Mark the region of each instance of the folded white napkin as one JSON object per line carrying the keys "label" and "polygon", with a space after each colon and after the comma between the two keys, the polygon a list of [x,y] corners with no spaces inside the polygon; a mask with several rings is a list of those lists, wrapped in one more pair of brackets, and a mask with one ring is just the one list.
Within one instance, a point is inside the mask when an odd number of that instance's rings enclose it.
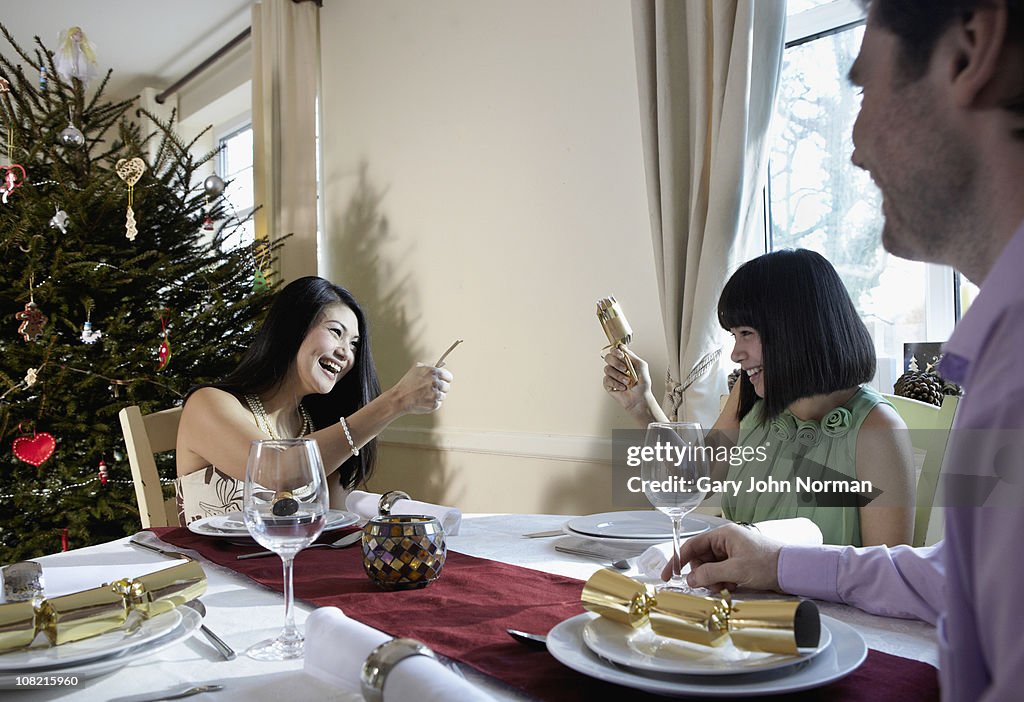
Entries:
{"label": "folded white napkin", "polygon": [[[462,516],[461,511],[456,508],[412,500],[401,499],[392,504],[391,515],[425,515],[435,517],[439,520],[446,535],[453,536],[458,534]],[[345,502],[346,510],[357,514],[366,519],[378,516],[378,506],[381,494],[354,490],[347,495]]]}
{"label": "folded white napkin", "polygon": [[[822,545],[823,537],[818,526],[806,517],[764,521],[754,524],[763,535],[790,545]],[[640,574],[653,578],[659,578],[662,571],[669,562],[673,552],[673,541],[651,546],[637,558],[637,568]]]}
{"label": "folded white napkin", "polygon": [[[392,638],[380,631],[349,618],[338,607],[323,607],[314,611],[306,620],[304,672],[344,691],[360,691],[360,672],[365,659],[374,648]],[[391,671],[385,681],[383,695],[385,702],[400,702],[411,700],[418,702],[447,702],[454,700],[469,702],[494,702],[492,698],[438,661],[421,655],[413,655],[399,662]]]}

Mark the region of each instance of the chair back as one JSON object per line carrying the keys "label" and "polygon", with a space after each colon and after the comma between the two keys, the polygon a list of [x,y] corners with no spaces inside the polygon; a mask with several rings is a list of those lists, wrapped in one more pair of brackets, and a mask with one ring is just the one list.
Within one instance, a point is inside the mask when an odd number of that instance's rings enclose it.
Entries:
{"label": "chair back", "polygon": [[134,483],[142,528],[177,525],[177,509],[173,499],[165,501],[154,455],[175,450],[177,434],[182,408],[174,408],[143,415],[139,407],[134,405],[121,409],[119,415]]}
{"label": "chair back", "polygon": [[943,524],[942,510],[933,509],[937,486],[959,398],[954,396],[944,396],[942,407],[899,396],[884,395],[885,399],[891,402],[910,430],[910,438],[915,451],[915,462],[923,452],[923,462],[919,463],[919,474],[917,480],[913,546],[929,545],[942,538]]}

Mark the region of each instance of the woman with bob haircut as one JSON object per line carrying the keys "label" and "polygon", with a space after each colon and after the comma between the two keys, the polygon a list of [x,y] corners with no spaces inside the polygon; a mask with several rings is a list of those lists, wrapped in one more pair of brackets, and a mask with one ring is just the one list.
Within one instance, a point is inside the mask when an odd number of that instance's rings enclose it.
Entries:
{"label": "woman with bob haircut", "polygon": [[[707,441],[717,446],[754,447],[753,459],[717,465],[714,478],[740,482],[739,493],[723,493],[723,515],[737,522],[751,522],[802,516],[817,523],[826,543],[858,546],[909,543],[913,535],[914,463],[907,429],[891,404],[867,384],[875,373],[875,355],[869,335],[834,267],[816,252],[800,249],[776,251],[746,262],[728,280],[718,302],[718,322],[736,338],[731,358],[742,370]],[[622,351],[613,351],[606,356],[604,387],[641,424],[667,420],[652,393],[648,365],[626,348],[641,381],[628,388]],[[861,505],[858,494],[836,490],[799,490],[797,479],[834,484],[853,480],[870,482],[876,499]]]}
{"label": "woman with bob haircut", "polygon": [[448,370],[416,363],[391,389],[381,393],[371,352],[369,331],[364,313],[349,291],[322,278],[310,276],[297,279],[278,292],[264,321],[234,371],[219,382],[192,388],[186,397],[177,437],[177,468],[176,491],[180,523],[184,525],[199,518],[241,509],[244,474],[252,440],[306,437],[317,440],[332,493],[331,504],[340,504],[344,492],[366,481],[374,469],[377,434],[402,415],[434,412],[441,407],[454,376]]}

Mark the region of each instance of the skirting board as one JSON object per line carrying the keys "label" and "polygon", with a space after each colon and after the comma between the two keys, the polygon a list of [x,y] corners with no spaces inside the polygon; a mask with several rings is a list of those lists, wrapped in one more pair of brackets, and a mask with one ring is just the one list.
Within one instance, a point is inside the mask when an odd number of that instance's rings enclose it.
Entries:
{"label": "skirting board", "polygon": [[612,440],[594,437],[506,432],[478,431],[451,429],[432,429],[391,427],[382,432],[379,440],[383,444],[448,451],[595,463],[611,464]]}

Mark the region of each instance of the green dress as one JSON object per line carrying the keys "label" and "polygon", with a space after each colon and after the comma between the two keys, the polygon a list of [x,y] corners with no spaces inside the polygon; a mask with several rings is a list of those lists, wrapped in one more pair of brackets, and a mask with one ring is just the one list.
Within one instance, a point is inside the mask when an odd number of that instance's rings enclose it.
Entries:
{"label": "green dress", "polygon": [[[807,489],[807,480],[818,480],[827,482],[856,480],[856,443],[861,424],[873,408],[881,403],[890,404],[874,389],[862,386],[845,404],[831,411],[820,421],[798,420],[788,409],[770,422],[759,423],[762,401],[758,401],[740,423],[739,446],[764,447],[765,460],[751,460],[729,469],[728,479],[742,481],[737,496],[728,491],[723,494],[723,514],[733,521],[756,522],[780,518],[807,517],[820,527],[825,544],[861,546],[858,496],[852,493]],[[750,490],[751,480],[768,483],[768,490]]]}

